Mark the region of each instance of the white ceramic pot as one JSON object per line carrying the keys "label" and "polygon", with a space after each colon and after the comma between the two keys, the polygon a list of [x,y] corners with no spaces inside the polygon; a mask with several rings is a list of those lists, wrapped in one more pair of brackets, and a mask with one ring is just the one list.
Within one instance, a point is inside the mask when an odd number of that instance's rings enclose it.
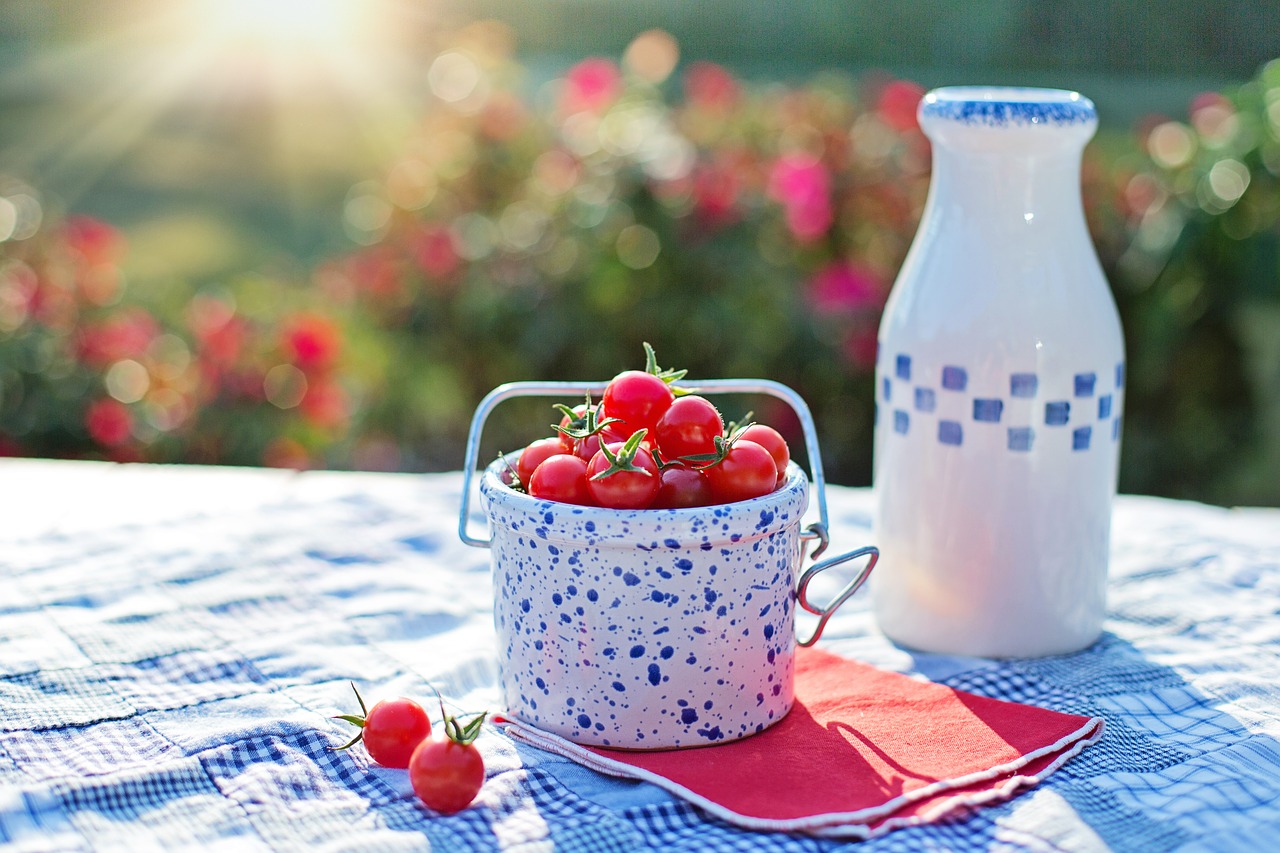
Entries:
{"label": "white ceramic pot", "polygon": [[[582,391],[602,392],[603,383],[512,383],[494,390],[479,406],[472,423],[459,532],[465,543],[491,549],[499,669],[506,715],[578,743],[625,749],[679,748],[726,742],[754,734],[781,720],[794,704],[794,648],[816,641],[828,616],[856,591],[875,565],[876,549],[869,546],[801,569],[805,540],[826,544],[826,507],[815,433],[807,407],[794,391],[772,382],[721,380],[702,383],[697,392],[732,391],[770,393],[793,405],[804,426],[820,511],[820,521],[801,527],[809,499],[809,479],[793,462],[783,485],[769,495],[736,503],[685,509],[616,510],[539,500],[511,489],[505,482],[506,465],[498,459],[485,470],[478,490],[491,538],[475,538],[467,532],[470,472],[475,464],[480,429],[489,411],[504,398],[534,393],[580,400]],[[828,606],[815,607],[804,593],[810,580],[825,569],[862,557],[869,558]],[[815,632],[802,642],[795,635],[795,606],[821,616]]]}
{"label": "white ceramic pot", "polygon": [[1112,499],[1115,493],[1125,369],[1121,328],[1116,308],[1086,228],[1080,193],[1080,157],[1097,124],[1093,103],[1075,93],[1056,90],[957,87],[931,91],[919,107],[921,126],[933,144],[933,178],[919,230],[887,303],[879,333],[874,478],[878,501],[877,538],[884,560],[873,585],[876,615],[883,632],[903,646],[935,652],[998,657],[1051,655],[1079,650],[1098,638],[1104,616]]}

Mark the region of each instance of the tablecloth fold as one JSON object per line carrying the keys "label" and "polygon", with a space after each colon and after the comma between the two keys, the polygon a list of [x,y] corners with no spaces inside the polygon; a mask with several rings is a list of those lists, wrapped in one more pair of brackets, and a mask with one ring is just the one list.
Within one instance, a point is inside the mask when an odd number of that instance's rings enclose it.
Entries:
{"label": "tablecloth fold", "polygon": [[510,717],[500,717],[509,736],[561,755],[606,774],[649,781],[732,824],[753,830],[804,832],[822,836],[869,838],[896,828],[929,822],[957,811],[1003,800],[1044,778],[1102,735],[1102,719],[987,698],[882,670],[811,648],[797,651],[795,706],[781,722],[755,736],[725,744],[684,750],[632,751],[581,746]]}

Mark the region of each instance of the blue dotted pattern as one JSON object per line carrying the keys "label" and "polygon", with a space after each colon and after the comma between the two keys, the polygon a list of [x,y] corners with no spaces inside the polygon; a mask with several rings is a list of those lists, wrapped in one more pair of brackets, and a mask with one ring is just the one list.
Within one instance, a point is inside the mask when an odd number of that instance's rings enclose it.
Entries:
{"label": "blue dotted pattern", "polygon": [[970,125],[993,127],[1037,125],[1042,124],[1073,125],[1095,121],[1097,117],[1094,105],[1087,99],[1053,102],[1037,101],[1031,102],[984,100],[947,100],[928,97],[921,103],[921,117],[942,119]]}
{"label": "blue dotted pattern", "polygon": [[[1036,372],[1011,372],[1007,380],[1008,397],[974,397],[966,401],[965,419],[955,419],[956,408],[942,405],[951,397],[968,393],[969,375],[965,366],[945,363],[936,373],[914,362],[909,353],[896,353],[891,356],[892,375],[881,376],[881,398],[884,403],[896,400],[899,407],[892,409],[892,431],[906,437],[915,429],[933,430],[937,443],[954,447],[963,447],[967,429],[980,429],[1003,424],[1008,451],[1026,453],[1045,446],[1042,441],[1063,441],[1076,453],[1097,447],[1101,438],[1117,442],[1122,434],[1122,422],[1116,400],[1124,385],[1125,363],[1117,363],[1113,371],[1086,370],[1070,375],[1065,388],[1046,389]],[[1101,383],[1114,375],[1114,388],[1105,388]],[[915,423],[906,407],[909,400],[917,418]]]}

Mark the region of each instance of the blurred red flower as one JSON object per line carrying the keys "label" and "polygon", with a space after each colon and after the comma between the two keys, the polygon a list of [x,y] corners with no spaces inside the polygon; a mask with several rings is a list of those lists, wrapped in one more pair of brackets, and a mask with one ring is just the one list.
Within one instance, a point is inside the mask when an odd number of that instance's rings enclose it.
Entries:
{"label": "blurred red flower", "polygon": [[741,88],[737,80],[724,68],[711,62],[699,61],[691,64],[685,76],[685,93],[690,106],[727,112],[737,105],[741,95]]}
{"label": "blurred red flower", "polygon": [[564,79],[564,87],[561,94],[560,107],[563,113],[567,115],[582,111],[601,112],[613,103],[622,91],[623,86],[621,73],[617,65],[611,60],[596,57],[583,60],[568,71]]}
{"label": "blurred red flower", "polygon": [[445,279],[458,268],[460,261],[449,229],[435,224],[426,224],[412,242],[412,254],[418,265],[427,275],[436,280]]}
{"label": "blurred red flower", "polygon": [[79,332],[77,343],[77,355],[82,362],[92,367],[102,368],[120,360],[140,356],[161,332],[159,324],[149,312],[139,306],[130,306],[100,321],[84,325]]}
{"label": "blurred red flower", "polygon": [[110,398],[104,398],[93,401],[88,407],[85,416],[85,425],[91,438],[100,445],[107,447],[117,447],[129,441],[133,424],[133,418],[128,408],[117,400]]}
{"label": "blurred red flower", "polygon": [[308,384],[307,390],[299,405],[299,410],[304,418],[313,425],[326,429],[336,429],[345,426],[350,414],[349,400],[345,392],[337,383],[330,381],[313,381]]}
{"label": "blurred red flower", "polygon": [[125,240],[119,230],[105,222],[85,215],[75,215],[67,218],[62,227],[62,236],[67,246],[90,265],[108,264],[117,262],[125,249]]}
{"label": "blurred red flower", "polygon": [[337,324],[328,318],[317,314],[299,314],[285,320],[282,333],[282,347],[293,364],[305,372],[324,371],[335,363],[341,351],[342,334]]}
{"label": "blurred red flower", "polygon": [[884,86],[878,98],[877,111],[885,124],[896,131],[903,132],[918,129],[918,107],[925,93],[924,88],[910,81],[893,81]]}

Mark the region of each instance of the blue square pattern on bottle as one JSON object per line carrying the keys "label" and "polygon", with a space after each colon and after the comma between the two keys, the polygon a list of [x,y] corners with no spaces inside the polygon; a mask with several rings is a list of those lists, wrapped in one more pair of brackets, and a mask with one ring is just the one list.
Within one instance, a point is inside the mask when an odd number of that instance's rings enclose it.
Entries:
{"label": "blue square pattern on bottle", "polygon": [[1104,420],[1110,417],[1112,410],[1112,404],[1113,398],[1111,394],[1105,394],[1098,397],[1098,420]]}
{"label": "blue square pattern on bottle", "polygon": [[891,400],[892,382],[890,378],[886,376],[882,381],[882,392],[883,400],[887,401]]}
{"label": "blue square pattern on bottle", "polygon": [[905,435],[908,431],[909,427],[909,415],[905,410],[894,410],[894,416],[893,427],[895,432]]}
{"label": "blue square pattern on bottle", "polygon": [[940,443],[955,446],[960,446],[963,441],[963,431],[960,423],[952,420],[940,420],[938,424],[938,439]]}
{"label": "blue square pattern on bottle", "polygon": [[916,387],[914,394],[914,406],[917,411],[924,412],[933,412],[936,407],[936,395],[933,389],[921,387]]}
{"label": "blue square pattern on bottle", "polygon": [[1088,397],[1093,396],[1096,383],[1096,374],[1092,372],[1075,374],[1074,379],[1074,396],[1079,397]]}
{"label": "blue square pattern on bottle", "polygon": [[1031,398],[1036,395],[1038,388],[1038,378],[1036,373],[1013,373],[1010,377],[1010,396],[1020,398]]}
{"label": "blue square pattern on bottle", "polygon": [[942,371],[941,384],[944,389],[954,391],[964,391],[967,386],[967,373],[964,368],[956,366],[944,366]]}
{"label": "blue square pattern on bottle", "polygon": [[911,359],[909,355],[903,354],[898,354],[896,358],[895,371],[897,378],[905,381],[909,381],[911,376]]}
{"label": "blue square pattern on bottle", "polygon": [[1123,388],[1125,384],[1126,374],[1125,362],[1117,363],[1115,374],[1116,374],[1116,380],[1115,384],[1117,389]]}
{"label": "blue square pattern on bottle", "polygon": [[1003,408],[1003,402],[999,399],[979,398],[973,400],[973,420],[982,422],[999,423]]}
{"label": "blue square pattern on bottle", "polygon": [[1085,450],[1089,449],[1091,434],[1091,426],[1083,426],[1073,430],[1072,435],[1072,449],[1076,451]]}
{"label": "blue square pattern on bottle", "polygon": [[1066,401],[1056,401],[1046,403],[1045,412],[1045,421],[1046,425],[1055,426],[1065,425],[1069,421],[1070,413],[1070,403]]}
{"label": "blue square pattern on bottle", "polygon": [[1112,441],[1118,441],[1120,437],[1122,428],[1122,415],[1118,415],[1112,422]]}
{"label": "blue square pattern on bottle", "polygon": [[1014,451],[1031,451],[1034,439],[1034,433],[1032,427],[1010,427],[1008,430],[1008,449]]}

